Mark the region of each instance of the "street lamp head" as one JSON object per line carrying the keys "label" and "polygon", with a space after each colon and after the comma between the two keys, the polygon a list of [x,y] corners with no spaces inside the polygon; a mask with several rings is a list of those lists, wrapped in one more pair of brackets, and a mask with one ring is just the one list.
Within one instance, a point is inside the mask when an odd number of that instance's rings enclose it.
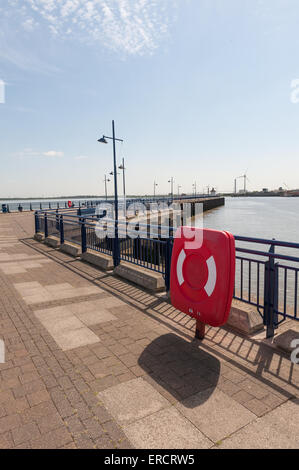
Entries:
{"label": "street lamp head", "polygon": [[118,168],[122,170],[125,170],[125,167],[121,164]]}
{"label": "street lamp head", "polygon": [[107,140],[106,141],[104,134],[103,137],[99,139],[98,138],[98,142],[106,144],[108,143]]}
{"label": "street lamp head", "polygon": [[114,175],[113,171],[112,171],[108,174],[113,175]]}

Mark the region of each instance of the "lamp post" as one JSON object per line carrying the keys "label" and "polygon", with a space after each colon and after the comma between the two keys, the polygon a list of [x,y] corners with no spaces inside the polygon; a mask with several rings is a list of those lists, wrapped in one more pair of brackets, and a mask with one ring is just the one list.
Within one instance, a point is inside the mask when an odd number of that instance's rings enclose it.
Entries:
{"label": "lamp post", "polygon": [[197,190],[196,183],[196,181],[192,186],[194,190],[194,196],[196,197]]}
{"label": "lamp post", "polygon": [[154,200],[156,196],[156,188],[158,185],[154,179]]}
{"label": "lamp post", "polygon": [[170,183],[171,183],[171,199],[173,199],[173,189],[174,179],[172,176],[170,180],[167,181]]}
{"label": "lamp post", "polygon": [[124,215],[126,221],[126,197],[125,180],[125,169],[124,158],[122,158],[122,163],[118,168],[123,171],[123,186],[124,204]]}
{"label": "lamp post", "polygon": [[115,219],[114,223],[115,229],[114,238],[114,242],[113,259],[115,267],[119,265],[120,261],[120,252],[118,232],[118,202],[117,181],[117,177],[116,154],[116,141],[123,142],[123,140],[115,138],[115,127],[114,120],[112,120],[112,137],[104,136],[98,140],[98,142],[106,144],[108,143],[106,139],[113,140],[113,161],[114,173],[113,171],[114,177],[114,195],[115,215]]}
{"label": "lamp post", "polygon": [[180,195],[180,191],[181,185],[178,185],[177,188],[178,198]]}
{"label": "lamp post", "polygon": [[105,198],[107,202],[107,182],[110,182],[110,179],[107,178],[106,174],[104,175],[105,191]]}

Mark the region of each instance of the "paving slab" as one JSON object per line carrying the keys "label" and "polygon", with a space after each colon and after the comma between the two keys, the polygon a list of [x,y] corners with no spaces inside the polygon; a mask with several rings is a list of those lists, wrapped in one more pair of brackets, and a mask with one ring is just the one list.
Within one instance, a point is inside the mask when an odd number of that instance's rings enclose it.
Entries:
{"label": "paving slab", "polygon": [[204,434],[215,443],[223,439],[255,419],[255,415],[233,399],[216,388],[212,393],[208,389],[200,392],[184,400],[176,405],[179,411],[187,418]]}
{"label": "paving slab", "polygon": [[220,448],[227,449],[299,449],[299,399],[292,401],[288,401],[270,412],[261,418],[257,419],[240,430],[232,436],[226,439],[220,444]]}
{"label": "paving slab", "polygon": [[15,287],[23,297],[24,301],[28,304],[47,302],[54,300],[70,299],[74,297],[85,296],[101,293],[102,289],[98,288],[97,286],[75,287],[68,283],[62,284],[56,284],[45,286],[37,282],[36,283],[28,282],[28,284],[26,287],[26,283],[15,283],[14,285]]}
{"label": "paving slab", "polygon": [[[86,326],[117,319],[110,312],[102,311],[104,312],[98,311],[85,312],[81,314],[74,314],[73,311],[80,311],[80,308],[74,309],[74,306],[80,306],[80,303],[43,309],[35,311],[35,315],[41,322],[56,342],[60,345],[63,350],[68,350],[74,347],[84,346],[96,342],[96,337],[99,342],[99,338]],[[94,303],[89,307],[94,309]],[[83,305],[89,302],[82,302]]]}
{"label": "paving slab", "polygon": [[[102,298],[98,300],[92,300],[84,301],[76,303],[69,305],[69,309],[71,310],[73,314],[77,315],[78,314],[97,311],[104,309],[106,309],[105,303]],[[105,293],[102,289],[98,289],[101,294],[102,292],[105,297],[113,297],[107,293]]]}
{"label": "paving slab", "polygon": [[72,312],[68,309],[68,306],[59,306],[57,307],[53,307],[40,310],[35,310],[34,313],[37,318],[42,321],[50,319],[57,320],[55,319],[60,319],[73,316]]}
{"label": "paving slab", "polygon": [[76,348],[100,342],[99,337],[95,334],[87,327],[83,327],[81,328],[69,331],[63,331],[58,333],[53,336],[56,342],[61,348],[64,351],[70,350]]}
{"label": "paving slab", "polygon": [[77,314],[77,318],[81,320],[86,326],[91,326],[106,322],[113,321],[117,320],[117,319],[112,313],[107,310],[103,309],[96,311],[98,310],[92,311],[79,313]]}
{"label": "paving slab", "polygon": [[35,255],[33,254],[31,255],[27,253],[9,254],[11,253],[0,253],[0,262],[7,261],[22,261],[30,259],[30,260],[34,260],[38,259],[39,261],[43,259],[44,259],[43,255]]}
{"label": "paving slab", "polygon": [[42,268],[44,264],[51,263],[54,261],[47,259],[41,259],[37,261],[21,261],[17,262],[13,261],[2,263],[0,261],[0,269],[6,274],[13,274],[26,273],[29,269],[33,269]]}
{"label": "paving slab", "polygon": [[53,336],[55,336],[61,332],[68,331],[70,332],[84,327],[84,324],[78,319],[74,316],[69,316],[65,318],[57,318],[43,319],[42,323]]}
{"label": "paving slab", "polygon": [[98,394],[98,398],[121,425],[129,424],[154,413],[162,409],[170,406],[170,402],[167,400],[142,378],[138,378],[112,387]]}
{"label": "paving slab", "polygon": [[124,431],[128,438],[136,448],[153,449],[206,449],[212,447],[213,443],[196,428],[190,421],[185,418],[173,407],[156,412],[124,427]]}

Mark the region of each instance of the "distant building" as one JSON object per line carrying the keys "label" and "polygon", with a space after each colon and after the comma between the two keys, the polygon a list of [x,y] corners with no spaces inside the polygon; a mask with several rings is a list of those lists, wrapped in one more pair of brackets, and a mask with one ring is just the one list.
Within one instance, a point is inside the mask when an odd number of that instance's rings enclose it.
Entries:
{"label": "distant building", "polygon": [[269,191],[268,188],[264,188],[263,187],[262,192],[267,193]]}

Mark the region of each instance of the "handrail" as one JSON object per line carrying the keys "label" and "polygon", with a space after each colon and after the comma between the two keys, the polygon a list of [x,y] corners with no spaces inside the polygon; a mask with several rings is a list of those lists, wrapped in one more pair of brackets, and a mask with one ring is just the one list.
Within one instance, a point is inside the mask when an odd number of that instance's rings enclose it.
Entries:
{"label": "handrail", "polygon": [[299,248],[299,243],[282,241],[277,240],[273,239],[265,239],[249,237],[242,236],[238,236],[234,235],[235,240],[247,242],[251,242],[259,244],[266,244],[270,245],[281,246],[291,248]]}
{"label": "handrail", "polygon": [[[170,276],[171,256],[174,239],[173,235],[164,237],[166,231],[177,230],[172,226],[151,225],[138,220],[118,220],[119,238],[113,238],[114,219],[105,217],[101,219],[103,226],[97,224],[98,220],[93,217],[86,217],[71,213],[57,210],[35,211],[35,228],[37,233],[41,227],[46,236],[60,233],[60,242],[71,241],[80,245],[83,253],[90,249],[113,256],[115,267],[122,260],[159,272],[164,276],[166,289],[170,289]],[[240,236],[234,236],[237,242],[252,243],[256,245],[268,245],[270,250],[248,247],[236,246],[236,262],[239,274],[236,278],[234,298],[256,307],[263,319],[264,324],[267,328],[267,337],[273,336],[274,330],[286,318],[294,319],[299,321],[297,309],[298,305],[298,295],[299,257],[275,252],[275,247],[294,249],[299,249],[299,243]],[[103,238],[97,236],[95,228],[103,231]],[[289,261],[289,263],[275,263],[275,260]],[[118,249],[118,257],[114,256]],[[289,288],[291,282],[294,288]]]}
{"label": "handrail", "polygon": [[[90,216],[83,217],[76,214],[62,214],[57,212],[57,210],[48,210],[46,211],[36,211],[37,214],[47,214],[49,220],[57,220],[57,217],[63,217],[64,223],[71,224],[75,222],[80,226],[83,224],[89,227],[95,227],[99,221],[107,225],[107,228],[114,226],[116,220],[109,218],[96,219]],[[129,220],[127,221],[119,220],[118,223],[120,235],[134,233],[138,237],[148,237],[148,232],[144,230],[136,230],[130,229],[130,226],[138,226],[140,228],[150,230],[152,234],[154,229],[159,231],[156,235],[165,231],[173,232],[178,228],[169,226],[142,223],[137,220]],[[299,249],[299,243],[282,241],[271,239],[265,239],[250,237],[234,235],[236,241],[246,242],[295,249]],[[237,246],[236,249],[237,252],[261,256],[273,259],[277,259],[295,262],[299,262],[299,257],[296,257],[285,254],[268,252],[260,250],[256,250],[248,248],[244,248]],[[122,226],[126,226],[125,233],[122,230]],[[168,237],[172,240],[173,236]]]}

